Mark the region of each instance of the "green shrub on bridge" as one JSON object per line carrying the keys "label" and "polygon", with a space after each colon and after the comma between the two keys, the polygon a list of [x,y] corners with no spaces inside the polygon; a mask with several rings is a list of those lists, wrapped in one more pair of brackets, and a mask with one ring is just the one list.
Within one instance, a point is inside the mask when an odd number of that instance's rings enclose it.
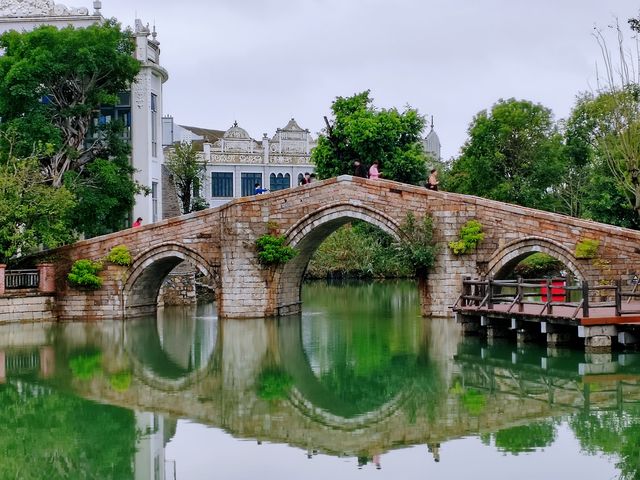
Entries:
{"label": "green shrub on bridge", "polygon": [[108,255],[107,254],[106,260],[111,263],[122,266],[130,266],[132,262],[132,257],[130,252],[128,248],[124,245],[119,245],[112,248]]}
{"label": "green shrub on bridge", "polygon": [[100,289],[104,281],[97,275],[103,268],[103,263],[85,259],[75,261],[70,272],[67,277],[70,284],[74,287],[88,289]]}
{"label": "green shrub on bridge", "polygon": [[398,253],[401,259],[419,275],[426,275],[433,266],[436,258],[437,248],[433,241],[433,234],[434,228],[432,216],[426,215],[419,221],[410,211],[401,226],[404,237],[401,241],[398,247]]}
{"label": "green shrub on bridge", "polygon": [[259,261],[264,265],[279,265],[287,262],[296,256],[298,252],[292,247],[285,245],[286,238],[281,235],[266,234],[259,237],[256,241]]}
{"label": "green shrub on bridge", "polygon": [[576,258],[581,259],[592,259],[597,257],[598,250],[600,245],[600,241],[593,239],[584,239],[576,244],[575,254]]}
{"label": "green shrub on bridge", "polygon": [[477,248],[478,245],[484,238],[483,228],[480,222],[476,220],[470,220],[461,227],[459,235],[459,240],[450,242],[448,245],[455,255],[459,255],[469,253]]}

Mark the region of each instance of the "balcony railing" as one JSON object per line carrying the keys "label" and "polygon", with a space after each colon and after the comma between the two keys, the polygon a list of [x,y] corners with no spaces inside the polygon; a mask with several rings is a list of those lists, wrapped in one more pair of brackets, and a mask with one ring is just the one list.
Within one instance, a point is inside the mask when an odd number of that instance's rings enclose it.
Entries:
{"label": "balcony railing", "polygon": [[7,270],[5,273],[5,289],[23,289],[38,288],[40,275],[38,270]]}

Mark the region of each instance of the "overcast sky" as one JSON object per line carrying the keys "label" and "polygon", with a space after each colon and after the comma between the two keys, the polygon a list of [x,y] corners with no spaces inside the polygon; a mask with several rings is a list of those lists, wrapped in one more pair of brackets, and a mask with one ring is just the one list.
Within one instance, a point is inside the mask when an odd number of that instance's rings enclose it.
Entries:
{"label": "overcast sky", "polygon": [[[161,62],[171,75],[164,89],[164,113],[173,115],[177,123],[224,130],[236,120],[255,138],[274,133],[292,117],[315,135],[323,128],[323,115],[328,115],[333,98],[370,89],[376,106],[385,108],[411,106],[427,117],[434,116],[436,130],[442,142],[444,159],[458,154],[473,116],[502,98],[529,99],[551,108],[557,118],[567,117],[577,93],[596,87],[596,63],[601,57],[592,33],[595,25],[606,29],[617,15],[625,26],[627,18],[638,15],[640,5],[634,0],[230,0],[103,0],[103,15],[118,18],[124,25],[132,25],[136,17],[157,26],[162,51]],[[83,6],[83,0],[68,0],[70,6]]]}

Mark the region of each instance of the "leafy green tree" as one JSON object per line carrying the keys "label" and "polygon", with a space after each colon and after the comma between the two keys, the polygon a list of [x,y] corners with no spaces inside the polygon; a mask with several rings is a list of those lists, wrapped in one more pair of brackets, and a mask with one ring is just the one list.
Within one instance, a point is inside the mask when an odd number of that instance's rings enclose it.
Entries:
{"label": "leafy green tree", "polygon": [[565,149],[567,161],[567,172],[559,190],[568,214],[625,227],[638,228],[640,221],[622,183],[618,181],[611,171],[606,152],[601,141],[610,129],[612,112],[617,108],[610,93],[600,94],[584,93],[579,95],[570,116],[565,123]]}
{"label": "leafy green tree", "polygon": [[123,31],[114,20],[84,28],[69,27],[61,29],[51,26],[43,26],[28,32],[9,31],[0,36],[0,46],[5,52],[0,58],[0,114],[5,128],[15,128],[24,135],[16,154],[23,156],[31,154],[34,143],[49,144],[52,148],[49,155],[42,157],[42,168],[46,179],[57,187],[62,186],[64,174],[70,170],[79,171],[94,159],[102,148],[102,138],[87,144],[87,137],[93,118],[100,105],[114,103],[116,94],[129,88],[140,68],[138,61],[133,58],[134,44],[130,34]]}
{"label": "leafy green tree", "polygon": [[343,174],[353,174],[355,160],[368,167],[377,159],[383,177],[402,182],[416,184],[424,181],[426,176],[426,156],[420,144],[420,135],[424,127],[424,120],[415,109],[407,108],[403,113],[395,109],[379,109],[373,106],[369,90],[346,98],[338,96],[332,105],[333,123],[326,120],[327,126],[319,137],[317,145],[312,154],[312,160],[316,166],[316,173],[321,178],[327,178]]}
{"label": "leafy green tree", "polygon": [[454,161],[447,177],[446,189],[461,193],[470,194],[531,207],[552,210],[558,206],[552,190],[564,173],[564,165],[562,139],[553,120],[551,111],[541,105],[524,100],[498,100],[489,111],[483,110],[476,115],[468,130],[469,138],[463,147],[461,156]]}
{"label": "leafy green tree", "polygon": [[202,184],[206,168],[206,163],[203,159],[199,159],[194,146],[191,142],[183,142],[175,145],[167,155],[165,161],[165,165],[172,174],[177,190],[178,196],[181,200],[183,213],[186,214],[196,210],[202,210],[199,206],[199,202],[192,198],[195,188]]}
{"label": "leafy green tree", "polygon": [[[602,30],[597,30],[594,34],[602,52],[604,70],[603,85],[599,85],[598,95],[594,98],[601,112],[595,123],[594,136],[599,154],[606,162],[609,172],[618,188],[625,197],[638,218],[640,218],[640,75],[635,67],[639,59],[637,37],[635,47],[630,50],[625,45],[624,33],[616,19],[614,29],[616,36],[616,45],[612,51]],[[637,32],[640,24],[637,19],[630,19],[629,24],[632,30]]]}
{"label": "leafy green tree", "polygon": [[40,170],[37,158],[18,159],[13,156],[0,161],[0,263],[6,263],[19,254],[28,254],[40,245],[55,247],[72,239],[72,233],[68,228],[69,214],[75,203],[73,194],[63,187],[56,188],[46,184]]}
{"label": "leafy green tree", "polygon": [[70,171],[65,174],[65,186],[77,197],[77,204],[71,213],[73,229],[84,233],[87,238],[109,233],[125,228],[128,222],[128,214],[133,208],[135,201],[135,194],[146,192],[146,188],[133,180],[134,170],[129,160],[130,146],[122,137],[122,125],[118,122],[112,122],[100,131],[100,135],[105,138],[104,146],[99,153],[100,157],[96,159],[80,171]]}
{"label": "leafy green tree", "polygon": [[340,228],[329,236],[320,246],[310,261],[305,274],[309,278],[385,278],[408,277],[414,274],[413,268],[400,256],[394,246],[395,241],[392,236],[384,232],[380,229],[363,221],[355,221]]}

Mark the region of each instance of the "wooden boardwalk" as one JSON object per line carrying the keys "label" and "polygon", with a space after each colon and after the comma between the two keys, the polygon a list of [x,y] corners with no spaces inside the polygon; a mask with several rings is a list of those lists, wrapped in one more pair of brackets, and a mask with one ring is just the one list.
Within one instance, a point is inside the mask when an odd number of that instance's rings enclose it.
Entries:
{"label": "wooden boardwalk", "polygon": [[[474,280],[469,278],[464,280],[462,293],[452,308],[459,323],[465,324],[465,331],[473,332],[486,327],[490,336],[500,329],[514,330],[523,333],[557,334],[546,338],[549,343],[569,343],[569,337],[585,338],[585,345],[596,344],[603,347],[614,345],[615,341],[624,345],[640,344],[640,294],[636,292],[636,285],[625,290],[620,284],[591,286],[586,282],[573,286],[567,285],[565,278],[522,280]],[[597,342],[591,339],[599,336]],[[538,327],[530,325],[538,323]]]}
{"label": "wooden boardwalk", "polygon": [[467,314],[488,314],[514,318],[520,318],[532,321],[537,320],[544,320],[554,323],[564,323],[568,325],[581,325],[585,326],[602,325],[640,324],[640,302],[634,302],[624,305],[620,314],[616,311],[615,307],[607,306],[591,310],[588,317],[583,316],[581,308],[576,314],[576,307],[562,306],[556,306],[551,313],[547,312],[542,313],[546,303],[535,304],[531,303],[524,304],[520,307],[510,308],[510,304],[502,303],[493,305],[490,307],[469,305],[462,307],[454,307],[454,311]]}

